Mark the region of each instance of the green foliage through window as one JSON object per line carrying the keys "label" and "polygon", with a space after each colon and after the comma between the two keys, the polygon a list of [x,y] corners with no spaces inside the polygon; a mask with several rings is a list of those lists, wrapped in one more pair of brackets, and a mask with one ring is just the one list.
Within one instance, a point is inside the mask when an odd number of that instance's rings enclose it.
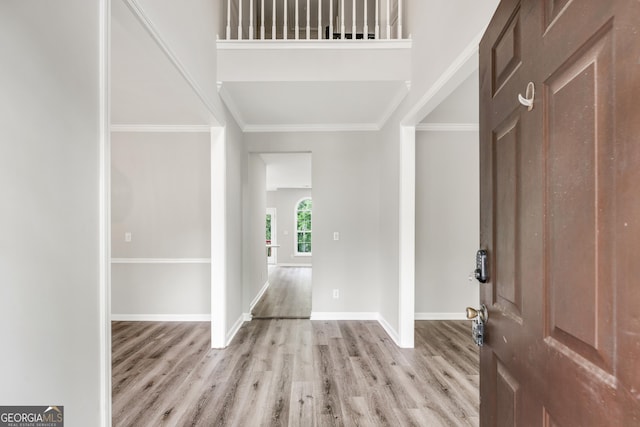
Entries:
{"label": "green foliage through window", "polygon": [[271,216],[272,218],[271,214],[267,214],[266,217],[266,240],[269,241],[271,240]]}
{"label": "green foliage through window", "polygon": [[311,254],[312,250],[311,236],[312,226],[312,199],[304,199],[299,202],[296,208],[296,232],[297,230],[296,239],[297,251],[298,253]]}

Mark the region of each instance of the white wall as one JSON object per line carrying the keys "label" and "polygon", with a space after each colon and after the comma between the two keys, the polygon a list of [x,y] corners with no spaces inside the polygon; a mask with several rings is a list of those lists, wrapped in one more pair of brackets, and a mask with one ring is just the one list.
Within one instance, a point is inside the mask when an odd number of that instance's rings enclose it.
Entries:
{"label": "white wall", "polygon": [[265,244],[266,198],[266,166],[259,154],[249,152],[247,156],[247,163],[244,178],[244,237],[243,241],[244,247],[243,308],[246,313],[250,312],[249,307],[251,303],[268,280],[267,265],[267,256]]}
{"label": "white wall", "polygon": [[4,405],[65,405],[66,426],[101,425],[101,352],[100,336],[106,325],[100,323],[99,262],[99,154],[99,18],[99,2],[95,0],[62,0],[54,2],[31,2],[19,0],[5,0],[0,3],[0,108],[0,192],[3,206],[0,213],[0,340],[2,344],[0,402]]}
{"label": "white wall", "polygon": [[216,39],[217,35],[224,36],[223,20],[224,20],[222,0],[191,0],[187,4],[170,0],[137,0],[138,4],[152,24],[161,35],[166,44],[189,74],[195,84],[200,90],[208,105],[215,110],[216,119],[224,122],[225,113],[223,105],[218,96],[217,91],[216,66]]}
{"label": "white wall", "polygon": [[[116,263],[112,264],[112,314],[117,315],[155,315],[210,314],[210,266],[204,262],[175,265],[185,259],[208,259],[210,255],[210,194],[210,137],[208,133],[166,133],[136,132],[132,133],[112,133],[111,151],[112,205],[112,259],[142,260],[145,264]],[[154,264],[154,259],[166,259],[170,264]],[[125,242],[125,233],[131,233],[131,242]]]}
{"label": "white wall", "polygon": [[[313,297],[312,308],[313,313],[367,313],[378,312],[380,307],[378,255],[382,242],[379,237],[379,175],[380,151],[372,132],[329,132],[325,133],[254,133],[244,135],[248,150],[252,152],[279,152],[312,151],[313,213]],[[340,299],[332,299],[332,289],[340,289]],[[336,231],[340,233],[340,241],[334,241],[332,234]],[[261,223],[264,229],[264,213],[263,209]]]}
{"label": "white wall", "polygon": [[467,306],[477,306],[479,298],[479,287],[476,281],[468,281],[469,274],[475,267],[475,255],[479,242],[479,171],[478,132],[418,132],[416,136],[416,284],[415,309],[418,318],[441,318],[462,317]]}
{"label": "white wall", "polygon": [[226,181],[227,194],[227,223],[226,227],[227,247],[226,259],[227,263],[227,322],[228,328],[233,327],[245,310],[243,303],[243,282],[244,271],[243,258],[244,220],[243,197],[243,180],[247,159],[243,141],[243,135],[233,119],[229,119],[226,127],[227,149]]}
{"label": "white wall", "polygon": [[[311,189],[279,189],[276,191],[269,191],[267,194],[267,208],[276,208],[276,222],[277,240],[272,239],[272,243],[276,243],[281,246],[276,248],[278,260],[278,264],[312,264],[313,260],[313,256],[297,256],[295,243],[296,235],[296,215],[295,210],[299,201],[304,198],[312,197],[312,193]],[[312,211],[312,234],[314,226],[314,216]],[[312,254],[314,240],[312,235]]]}

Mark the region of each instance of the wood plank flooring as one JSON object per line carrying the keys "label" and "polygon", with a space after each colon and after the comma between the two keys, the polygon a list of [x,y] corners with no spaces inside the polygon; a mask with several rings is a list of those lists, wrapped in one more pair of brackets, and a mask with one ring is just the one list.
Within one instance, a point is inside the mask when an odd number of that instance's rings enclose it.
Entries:
{"label": "wood plank flooring", "polygon": [[223,350],[210,350],[210,323],[113,322],[113,426],[474,426],[478,425],[478,351],[470,337],[470,323],[465,321],[416,321],[415,349],[399,349],[376,321],[315,321],[296,319],[256,320],[245,323],[229,347]]}
{"label": "wood plank flooring", "polygon": [[309,319],[311,314],[312,286],[312,268],[308,267],[270,267],[269,278],[270,285],[260,300],[251,312],[254,319]]}

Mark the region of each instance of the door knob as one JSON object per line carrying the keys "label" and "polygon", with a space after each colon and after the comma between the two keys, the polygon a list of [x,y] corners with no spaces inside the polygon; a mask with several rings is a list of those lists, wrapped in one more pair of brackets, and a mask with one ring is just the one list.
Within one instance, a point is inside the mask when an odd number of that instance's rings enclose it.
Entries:
{"label": "door knob", "polygon": [[486,306],[483,304],[479,310],[475,309],[471,307],[466,307],[466,315],[469,320],[472,320],[472,337],[477,346],[483,346],[485,338],[485,324],[488,318],[488,312]]}
{"label": "door knob", "polygon": [[479,318],[484,324],[488,319],[488,311],[485,305],[483,304],[480,309],[475,309],[471,307],[467,307],[466,310],[466,315],[467,319],[471,320]]}

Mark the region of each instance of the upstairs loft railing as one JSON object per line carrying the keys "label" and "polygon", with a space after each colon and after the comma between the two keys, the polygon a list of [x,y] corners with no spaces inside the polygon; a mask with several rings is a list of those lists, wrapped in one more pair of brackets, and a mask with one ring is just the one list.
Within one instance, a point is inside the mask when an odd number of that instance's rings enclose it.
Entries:
{"label": "upstairs loft railing", "polygon": [[227,20],[226,27],[226,40],[285,40],[376,39],[403,39],[402,17],[403,13],[403,0],[227,0],[226,5]]}

